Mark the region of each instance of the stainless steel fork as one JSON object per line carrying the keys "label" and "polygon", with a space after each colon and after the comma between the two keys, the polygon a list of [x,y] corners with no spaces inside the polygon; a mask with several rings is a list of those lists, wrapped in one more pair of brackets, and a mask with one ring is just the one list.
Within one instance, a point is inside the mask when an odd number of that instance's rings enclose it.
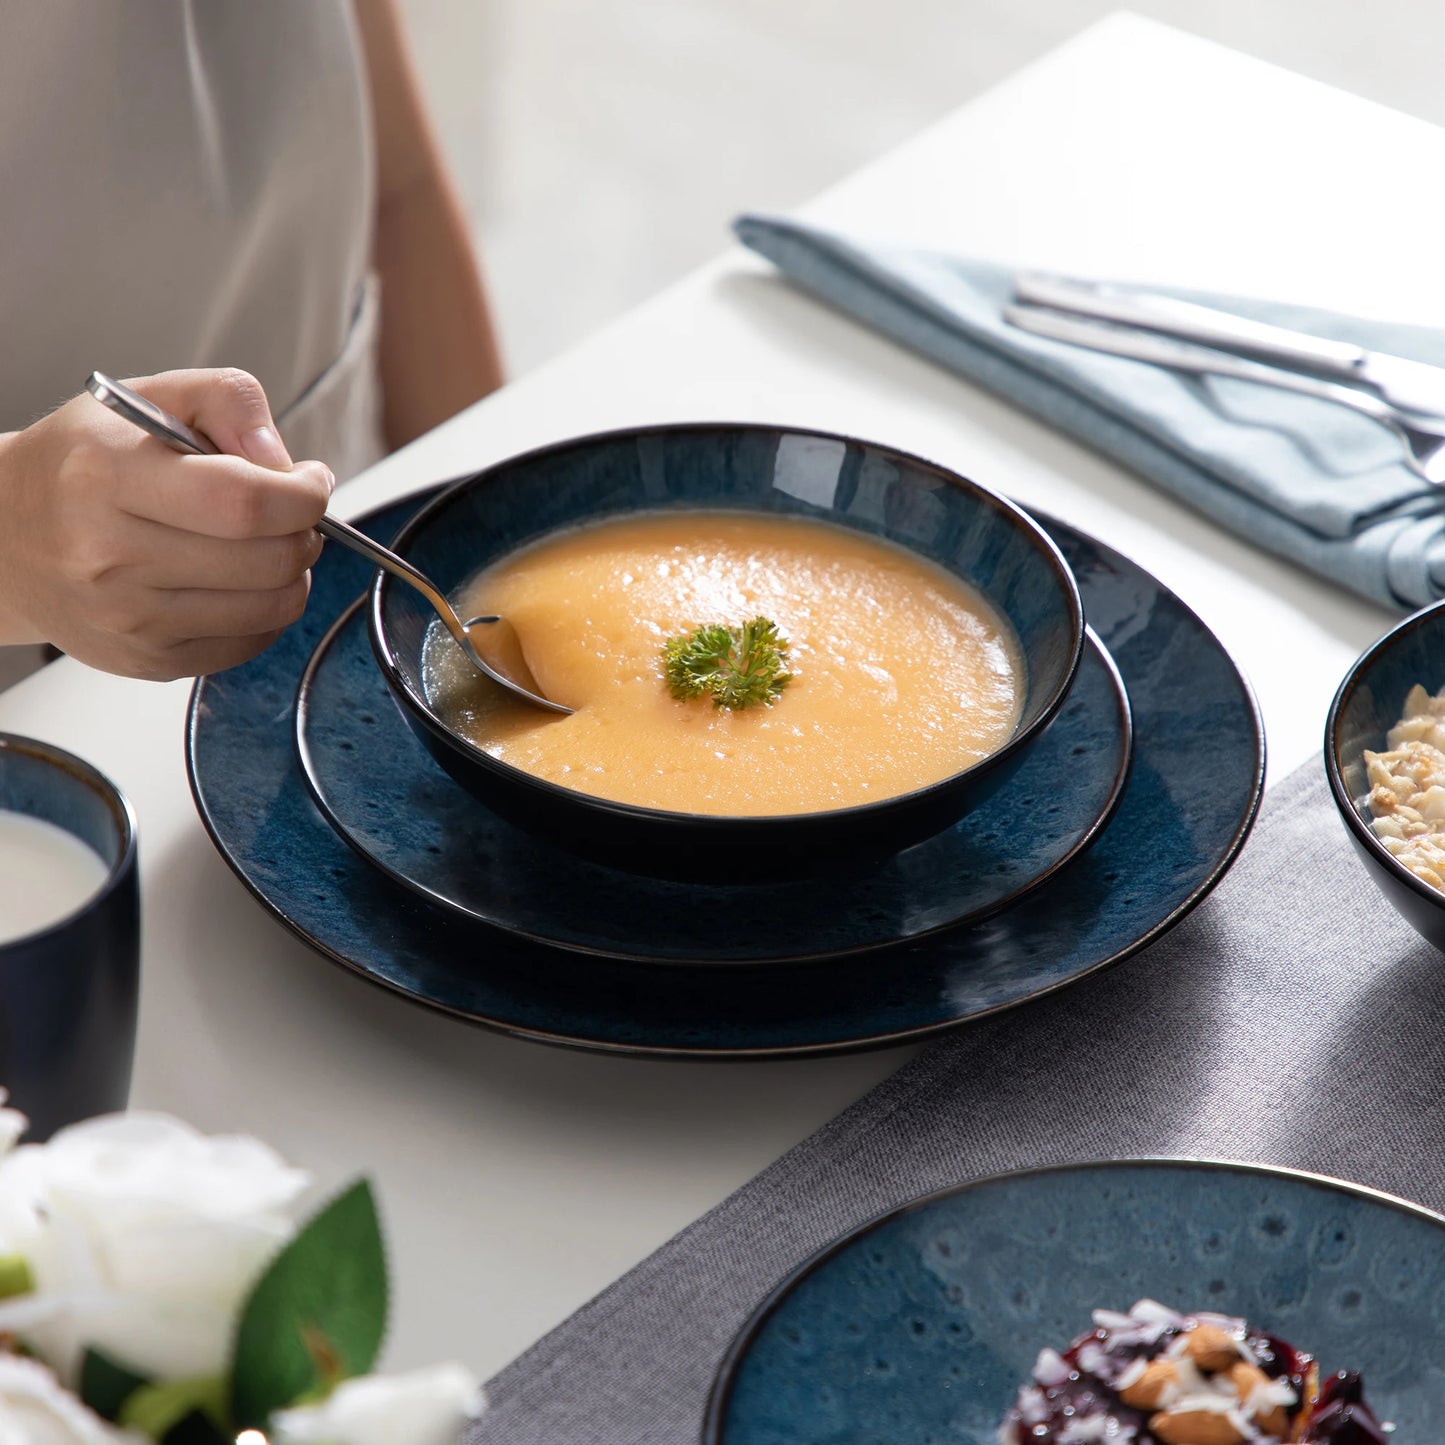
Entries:
{"label": "stainless steel fork", "polygon": [[1404,445],[1406,466],[1433,485],[1445,485],[1445,419],[1437,423],[1417,415],[1406,415],[1378,397],[1363,390],[1244,359],[1228,353],[1142,331],[1082,319],[1042,307],[1011,305],[1004,307],[1004,317],[1011,325],[1055,340],[1179,370],[1238,378],[1336,403],[1363,414],[1392,432]]}

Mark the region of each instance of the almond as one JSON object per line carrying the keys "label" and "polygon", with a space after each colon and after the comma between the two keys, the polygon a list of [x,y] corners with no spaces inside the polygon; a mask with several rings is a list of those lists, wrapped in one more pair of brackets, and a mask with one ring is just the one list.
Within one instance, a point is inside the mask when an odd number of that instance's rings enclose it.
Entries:
{"label": "almond", "polygon": [[1318,1400],[1320,1384],[1318,1363],[1310,1359],[1305,1368],[1303,1378],[1303,1386],[1300,1392],[1300,1403],[1296,1408],[1294,1428],[1290,1440],[1299,1440],[1306,1428]]}
{"label": "almond", "polygon": [[1160,1412],[1150,1417],[1147,1428],[1165,1445],[1243,1445],[1245,1438],[1235,1427],[1226,1414],[1218,1411],[1197,1409]]}
{"label": "almond", "polygon": [[1203,1371],[1211,1373],[1227,1369],[1242,1356],[1238,1343],[1229,1333],[1217,1326],[1201,1322],[1183,1336],[1183,1351]]}
{"label": "almond", "polygon": [[1178,1371],[1173,1361],[1165,1359],[1155,1359],[1147,1364],[1140,1376],[1127,1387],[1120,1390],[1120,1398],[1126,1404],[1141,1410],[1154,1410],[1162,1403],[1167,1388],[1178,1383]]}
{"label": "almond", "polygon": [[[1245,1360],[1237,1360],[1228,1370],[1226,1375],[1239,1397],[1242,1405],[1247,1405],[1251,1397],[1257,1389],[1270,1383],[1269,1377],[1255,1365]],[[1284,1439],[1288,1430],[1288,1415],[1281,1405],[1275,1405],[1261,1413],[1256,1413],[1253,1418],[1256,1425],[1267,1434]]]}

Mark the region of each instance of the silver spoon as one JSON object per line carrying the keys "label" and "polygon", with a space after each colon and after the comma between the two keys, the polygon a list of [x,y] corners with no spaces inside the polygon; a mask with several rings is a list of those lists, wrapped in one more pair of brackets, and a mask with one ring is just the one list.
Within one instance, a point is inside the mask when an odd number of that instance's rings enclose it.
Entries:
{"label": "silver spoon", "polygon": [[[498,615],[477,616],[463,622],[440,590],[422,572],[357,529],[326,514],[316,525],[322,535],[346,546],[413,587],[424,596],[470,661],[484,674],[511,693],[536,706],[564,715],[574,710],[545,697],[527,663],[513,625]],[[131,389],[100,372],[91,373],[86,389],[100,402],[178,452],[217,454],[218,450],[208,438]]]}

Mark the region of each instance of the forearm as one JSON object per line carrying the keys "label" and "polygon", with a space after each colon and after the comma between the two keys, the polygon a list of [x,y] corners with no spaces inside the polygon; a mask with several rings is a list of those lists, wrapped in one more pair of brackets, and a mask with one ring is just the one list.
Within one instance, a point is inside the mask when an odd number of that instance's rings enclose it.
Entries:
{"label": "forearm", "polygon": [[[14,567],[6,566],[0,574],[0,646],[35,643],[44,640],[41,630],[24,615],[23,598],[18,594],[23,584]],[[0,433],[0,515],[13,515],[13,492],[16,482],[13,472],[18,464],[15,454],[18,433]]]}
{"label": "forearm", "polygon": [[18,599],[13,600],[4,595],[4,588],[0,586],[0,646],[38,643],[45,640],[40,629],[25,618],[17,607]]}
{"label": "forearm", "polygon": [[0,589],[0,646],[33,644],[45,641],[42,631],[21,614],[14,603]]}
{"label": "forearm", "polygon": [[400,446],[500,386],[502,370],[480,272],[465,220],[428,119],[395,0],[354,0],[367,68],[376,141],[378,203],[374,260],[382,285],[380,367],[384,393],[384,430],[389,446]]}
{"label": "forearm", "polygon": [[382,203],[377,220],[375,263],[382,283],[380,369],[384,395],[384,433],[389,447],[399,447],[499,387],[504,377],[479,269],[459,206],[443,176],[433,171],[417,177],[411,185]]}

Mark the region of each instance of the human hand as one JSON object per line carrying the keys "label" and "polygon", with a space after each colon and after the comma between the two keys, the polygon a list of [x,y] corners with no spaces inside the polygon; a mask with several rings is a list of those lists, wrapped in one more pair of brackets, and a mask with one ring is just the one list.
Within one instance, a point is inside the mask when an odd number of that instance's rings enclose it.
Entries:
{"label": "human hand", "polygon": [[335,482],[328,468],[316,461],[293,464],[278,436],[262,386],[244,371],[179,370],[128,382],[135,390],[208,436],[224,456],[178,455],[83,393],[23,431],[0,436],[0,641],[46,641],[100,670],[156,680],[220,671],[258,654],[303,611],[321,539],[316,530]]}

